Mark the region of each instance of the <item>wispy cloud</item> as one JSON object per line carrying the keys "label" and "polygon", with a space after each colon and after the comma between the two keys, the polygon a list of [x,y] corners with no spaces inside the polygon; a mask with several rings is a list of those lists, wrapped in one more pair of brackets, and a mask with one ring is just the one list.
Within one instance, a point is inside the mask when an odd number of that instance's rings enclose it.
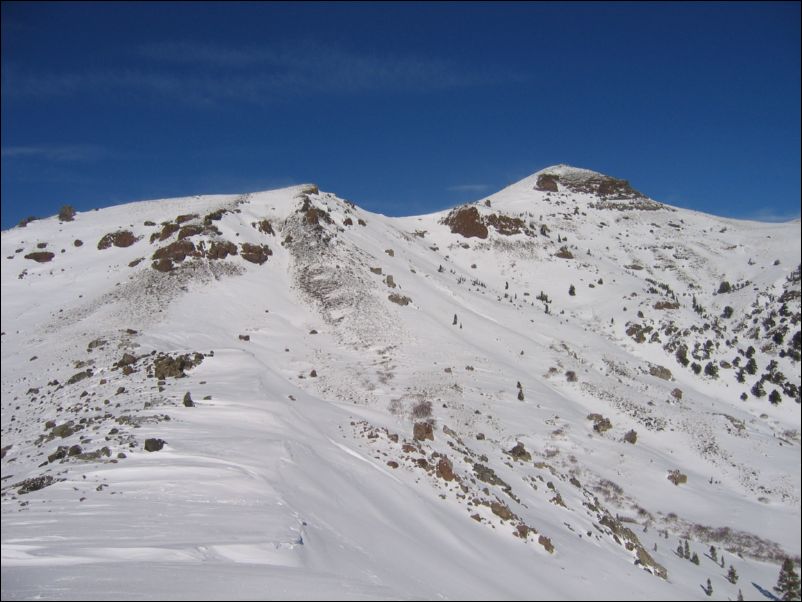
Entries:
{"label": "wispy cloud", "polygon": [[786,222],[800,218],[800,213],[798,210],[795,212],[787,212],[779,211],[772,207],[763,207],[739,217],[739,219],[743,219],[756,221],[777,223]]}
{"label": "wispy cloud", "polygon": [[484,184],[462,184],[450,186],[445,190],[453,192],[470,192],[477,193],[482,192],[488,189],[490,185]]}
{"label": "wispy cloud", "polygon": [[213,106],[227,102],[264,104],[271,101],[320,94],[351,95],[361,93],[421,93],[518,81],[523,78],[503,70],[461,65],[448,59],[408,55],[383,55],[359,52],[313,42],[300,42],[290,45],[247,47],[229,47],[191,42],[167,42],[140,46],[133,50],[131,66],[114,70],[35,72],[10,64],[3,64],[3,92],[13,97],[31,98],[96,94],[106,97],[117,94],[135,98],[157,100],[168,98],[192,104]]}
{"label": "wispy cloud", "polygon": [[13,146],[3,147],[0,152],[3,159],[37,159],[55,162],[92,162],[100,160],[109,156],[109,152],[105,147],[94,145],[37,145],[35,146]]}

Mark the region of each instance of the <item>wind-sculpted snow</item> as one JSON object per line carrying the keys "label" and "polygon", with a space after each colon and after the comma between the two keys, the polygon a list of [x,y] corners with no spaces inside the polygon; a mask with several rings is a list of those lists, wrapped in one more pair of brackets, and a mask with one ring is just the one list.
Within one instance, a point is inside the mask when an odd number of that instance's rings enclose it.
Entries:
{"label": "wind-sculpted snow", "polygon": [[[552,599],[698,599],[709,577],[717,596],[754,598],[773,587],[783,557],[800,555],[800,225],[730,221],[657,203],[618,178],[567,166],[554,165],[475,203],[432,215],[387,219],[310,185],[266,192],[145,202],[35,221],[2,233],[2,597],[64,599],[407,599],[411,598]],[[729,564],[741,575],[737,585],[726,579]]]}

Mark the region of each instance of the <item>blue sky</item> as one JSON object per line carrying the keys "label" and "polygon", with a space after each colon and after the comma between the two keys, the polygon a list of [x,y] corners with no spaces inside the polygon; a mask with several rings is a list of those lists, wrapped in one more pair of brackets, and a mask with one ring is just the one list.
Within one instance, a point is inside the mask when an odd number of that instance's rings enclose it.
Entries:
{"label": "blue sky", "polygon": [[424,213],[476,200],[551,164],[566,163],[629,179],[636,188],[663,202],[726,216],[770,220],[797,218],[800,205],[800,3],[448,3],[444,4],[334,3],[48,3],[2,2],[2,229],[9,228],[28,215],[51,216],[65,203],[82,210],[130,201],[196,194],[255,191],[311,181],[370,210],[393,215]]}

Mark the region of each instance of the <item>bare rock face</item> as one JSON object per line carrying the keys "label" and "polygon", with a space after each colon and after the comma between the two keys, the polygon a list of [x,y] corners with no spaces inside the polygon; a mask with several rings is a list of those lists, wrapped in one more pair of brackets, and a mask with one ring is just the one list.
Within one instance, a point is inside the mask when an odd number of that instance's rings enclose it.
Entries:
{"label": "bare rock face", "polygon": [[164,440],[156,438],[150,438],[145,440],[144,445],[144,449],[149,452],[160,451],[163,447],[166,442]]}
{"label": "bare rock face", "polygon": [[452,481],[455,479],[455,475],[453,471],[453,466],[451,462],[448,458],[442,457],[438,462],[436,466],[436,476],[446,481]]}
{"label": "bare rock face", "polygon": [[558,192],[558,185],[559,177],[555,175],[545,174],[541,174],[538,178],[536,185],[536,189],[542,191]]}
{"label": "bare rock face", "polygon": [[28,254],[23,257],[35,261],[39,263],[45,263],[51,261],[54,257],[54,253],[48,252],[39,251]]}
{"label": "bare rock face", "polygon": [[100,250],[108,249],[112,246],[124,248],[132,245],[139,240],[131,231],[125,230],[122,230],[104,235],[98,243],[96,247]]}
{"label": "bare rock face", "polygon": [[452,210],[444,219],[442,223],[449,226],[452,233],[459,234],[466,238],[476,237],[482,239],[486,239],[488,235],[488,230],[481,217],[476,207],[463,207]]}
{"label": "bare rock face", "polygon": [[433,431],[432,425],[427,422],[419,422],[415,424],[413,430],[413,440],[434,440]]}
{"label": "bare rock face", "polygon": [[388,296],[388,298],[390,301],[399,305],[404,306],[408,305],[411,301],[411,298],[403,295],[400,295],[396,293],[393,293]]}
{"label": "bare rock face", "polygon": [[266,245],[257,245],[249,243],[242,243],[240,253],[241,257],[247,261],[261,265],[266,262],[269,256],[272,255],[272,250]]}

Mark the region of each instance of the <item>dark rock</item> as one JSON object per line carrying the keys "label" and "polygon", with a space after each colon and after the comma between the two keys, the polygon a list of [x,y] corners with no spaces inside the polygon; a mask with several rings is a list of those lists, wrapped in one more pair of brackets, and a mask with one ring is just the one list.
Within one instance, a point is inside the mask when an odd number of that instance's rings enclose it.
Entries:
{"label": "dark rock", "polygon": [[268,257],[272,255],[272,250],[266,245],[256,245],[249,243],[242,243],[240,253],[241,257],[247,261],[261,265],[267,261]]}
{"label": "dark rock", "polygon": [[659,365],[652,365],[649,369],[650,376],[651,375],[664,380],[672,380],[672,375],[670,369],[664,367]]}
{"label": "dark rock", "polygon": [[393,293],[388,296],[388,299],[392,302],[402,306],[406,306],[412,301],[409,297],[395,293]]}
{"label": "dark rock", "polygon": [[433,432],[433,428],[431,424],[427,422],[419,422],[414,424],[413,431],[413,440],[434,440]]}
{"label": "dark rock", "polygon": [[558,192],[560,190],[558,188],[559,176],[548,174],[543,174],[538,177],[536,185],[536,189],[542,191]]}
{"label": "dark rock", "polygon": [[437,477],[441,478],[446,481],[451,481],[455,479],[455,475],[453,471],[453,466],[451,462],[448,458],[444,457],[437,462],[436,468],[436,473]]}
{"label": "dark rock", "polygon": [[54,253],[50,252],[43,252],[33,252],[23,256],[27,259],[33,260],[39,263],[43,263],[51,261],[54,257]]}
{"label": "dark rock", "polygon": [[42,489],[55,483],[57,481],[51,476],[45,475],[43,476],[30,478],[12,485],[19,488],[16,492],[21,495]]}
{"label": "dark rock", "polygon": [[511,456],[516,460],[520,461],[527,462],[531,460],[531,454],[527,451],[522,443],[518,442],[512,449],[506,453]]}
{"label": "dark rock", "polygon": [[166,442],[164,440],[157,438],[147,438],[144,443],[144,449],[149,452],[153,452],[161,450]]}
{"label": "dark rock", "polygon": [[131,231],[125,230],[120,230],[120,231],[109,233],[103,236],[98,243],[97,248],[101,250],[109,248],[112,246],[124,248],[132,245],[139,240]]}
{"label": "dark rock", "polygon": [[183,405],[186,407],[194,407],[194,403],[191,397],[190,392],[186,392],[183,398]]}
{"label": "dark rock", "polygon": [[476,207],[463,207],[452,210],[442,221],[442,223],[450,227],[451,232],[458,234],[466,238],[475,237],[482,239],[486,239],[488,235],[488,230],[481,217]]}

